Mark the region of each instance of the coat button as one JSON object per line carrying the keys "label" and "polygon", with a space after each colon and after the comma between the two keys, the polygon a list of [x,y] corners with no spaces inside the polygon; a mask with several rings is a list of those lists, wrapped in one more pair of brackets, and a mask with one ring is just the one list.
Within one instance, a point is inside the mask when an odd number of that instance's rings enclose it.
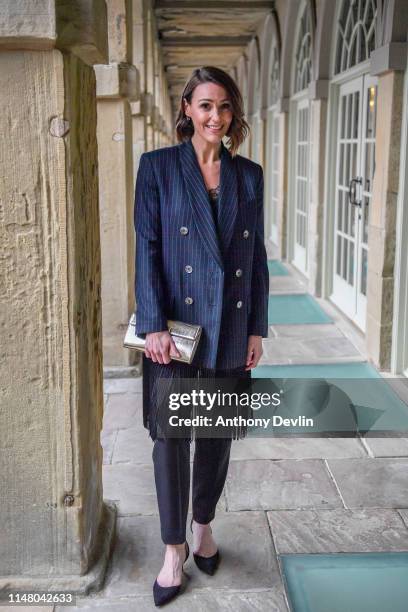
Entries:
{"label": "coat button", "polygon": [[236,304],[236,307],[239,309],[242,307],[243,303],[242,301],[238,301]]}
{"label": "coat button", "polygon": [[249,237],[249,232],[246,228],[243,232],[243,238],[246,239]]}
{"label": "coat button", "polygon": [[186,297],[185,299],[185,303],[189,305],[191,305],[193,302],[193,298],[189,297]]}
{"label": "coat button", "polygon": [[187,235],[188,233],[188,228],[184,226],[180,227],[180,230],[179,230],[182,235]]}
{"label": "coat button", "polygon": [[242,275],[242,271],[241,269],[237,269],[235,273],[236,277],[241,277]]}
{"label": "coat button", "polygon": [[185,272],[190,273],[192,272],[192,266],[190,265],[186,265],[185,268]]}

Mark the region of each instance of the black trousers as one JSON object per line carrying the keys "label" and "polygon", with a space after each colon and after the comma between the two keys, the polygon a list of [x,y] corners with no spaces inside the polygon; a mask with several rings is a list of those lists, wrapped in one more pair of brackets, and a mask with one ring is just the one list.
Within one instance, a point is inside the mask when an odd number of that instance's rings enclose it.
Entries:
{"label": "black trousers", "polygon": [[[154,441],[153,455],[154,471],[161,527],[161,536],[164,544],[180,544],[186,541],[186,523],[189,504],[190,480],[190,441],[186,439],[159,438]],[[223,490],[227,474],[232,439],[196,438],[195,445],[192,485],[192,514],[195,521],[202,524],[207,524],[214,519],[216,506]]]}
{"label": "black trousers", "polygon": [[[186,523],[189,504],[190,482],[190,440],[182,438],[165,438],[157,436],[158,408],[156,404],[155,385],[163,378],[183,377],[188,378],[210,378],[214,377],[251,378],[251,373],[243,366],[230,370],[211,370],[175,361],[165,365],[153,362],[143,355],[143,415],[144,425],[148,428],[154,443],[153,454],[154,472],[161,527],[162,540],[166,544],[180,544],[186,541]],[[196,438],[192,479],[192,512],[194,520],[202,524],[207,524],[214,519],[216,505],[221,495],[227,475],[232,439],[227,438]]]}

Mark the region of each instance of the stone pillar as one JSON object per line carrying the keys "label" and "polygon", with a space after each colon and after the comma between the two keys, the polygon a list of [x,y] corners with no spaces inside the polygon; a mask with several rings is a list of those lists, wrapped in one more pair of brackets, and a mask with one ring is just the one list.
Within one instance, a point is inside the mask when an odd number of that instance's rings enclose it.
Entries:
{"label": "stone pillar", "polygon": [[396,228],[396,218],[400,162],[400,145],[402,122],[403,84],[403,71],[392,70],[379,75],[378,83],[375,169],[369,219],[369,243],[367,294],[367,314],[366,341],[368,355],[380,369],[390,369],[393,311],[395,246]]}
{"label": "stone pillar", "polygon": [[[132,62],[138,69],[140,80],[140,91],[145,92],[145,70],[146,68],[145,61],[146,29],[144,4],[143,0],[132,0],[132,25],[133,29],[132,46]],[[131,103],[132,124],[133,132],[133,154],[134,184],[135,184],[140,157],[146,149],[146,122],[144,114],[143,95],[141,94],[138,101]]]}
{"label": "stone pillar", "polygon": [[132,122],[129,102],[138,100],[139,94],[139,74],[136,68],[128,62],[131,41],[128,37],[130,13],[126,0],[112,0],[108,3],[109,65],[95,65],[97,86],[98,110],[98,125],[97,129],[98,145],[100,216],[102,262],[103,344],[104,368],[117,367],[121,368],[131,366],[138,362],[138,354],[123,347],[123,337],[131,314],[134,309],[134,238],[133,215],[134,193],[134,177],[132,142]]}
{"label": "stone pillar", "polygon": [[38,0],[35,11],[24,12],[24,5],[4,0],[0,32],[0,56],[1,134],[0,227],[3,256],[0,319],[1,346],[0,367],[0,460],[1,486],[0,507],[1,525],[0,589],[70,589],[84,593],[101,585],[114,533],[114,506],[102,502],[102,450],[100,442],[103,408],[99,228],[95,80],[92,63],[106,59],[106,15],[103,2],[54,2]]}
{"label": "stone pillar", "polygon": [[308,269],[309,275],[308,288],[311,293],[318,296],[322,295],[323,258],[324,210],[324,174],[325,168],[326,146],[327,103],[329,82],[325,80],[311,81],[309,86],[310,108],[311,130],[310,134],[311,150],[310,186],[311,192],[309,200],[308,258]]}
{"label": "stone pillar", "polygon": [[135,184],[140,157],[145,150],[146,144],[146,132],[145,117],[143,113],[143,108],[141,100],[130,104],[132,119],[132,126],[133,134],[132,138],[133,142],[133,164],[134,184]]}
{"label": "stone pillar", "polygon": [[286,97],[278,102],[279,110],[279,128],[280,146],[279,165],[278,206],[278,257],[282,259],[286,259],[288,255],[288,241],[287,230],[288,208],[288,159],[289,137],[289,101]]}

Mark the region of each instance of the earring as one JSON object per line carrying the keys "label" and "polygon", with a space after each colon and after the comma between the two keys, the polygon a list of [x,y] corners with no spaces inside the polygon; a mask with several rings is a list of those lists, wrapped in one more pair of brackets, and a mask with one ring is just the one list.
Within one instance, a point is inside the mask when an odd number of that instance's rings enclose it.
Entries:
{"label": "earring", "polygon": [[187,120],[187,121],[191,122],[191,117],[190,116],[186,116]]}

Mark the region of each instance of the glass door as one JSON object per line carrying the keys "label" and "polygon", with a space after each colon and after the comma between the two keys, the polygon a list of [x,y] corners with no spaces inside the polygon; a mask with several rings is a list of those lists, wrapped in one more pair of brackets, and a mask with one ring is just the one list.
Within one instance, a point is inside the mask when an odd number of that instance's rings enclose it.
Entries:
{"label": "glass door", "polygon": [[295,179],[294,234],[295,239],[294,244],[294,258],[293,262],[302,272],[307,273],[308,225],[309,205],[310,167],[310,113],[308,100],[303,100],[297,103],[296,112],[296,132],[295,155]]}
{"label": "glass door", "polygon": [[268,216],[269,224],[269,238],[276,244],[278,244],[278,198],[279,176],[279,116],[272,110],[268,110],[267,130],[268,134],[267,143],[268,147],[267,151],[268,155],[267,164],[268,176],[267,198],[269,214]]}
{"label": "glass door", "polygon": [[351,319],[365,331],[366,315],[367,273],[368,253],[368,226],[375,158],[376,89],[376,79],[367,75],[353,80],[341,86],[339,94],[338,137],[336,167],[335,235],[334,256],[333,292],[331,298],[343,311]]}

